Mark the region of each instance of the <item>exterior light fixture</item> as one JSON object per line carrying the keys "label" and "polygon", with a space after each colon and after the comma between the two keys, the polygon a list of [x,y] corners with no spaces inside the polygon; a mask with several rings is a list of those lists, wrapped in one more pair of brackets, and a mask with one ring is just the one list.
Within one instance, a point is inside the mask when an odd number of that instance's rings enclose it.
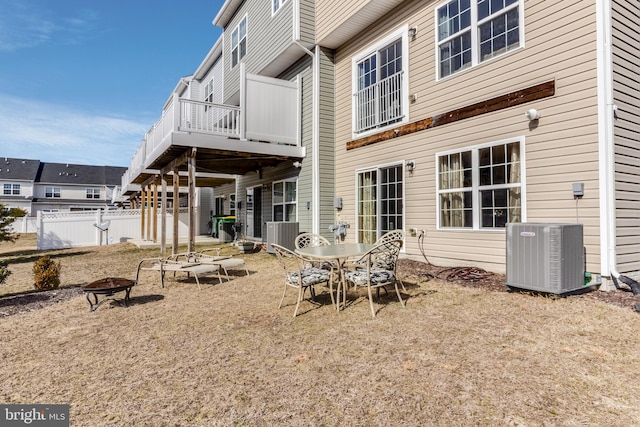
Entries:
{"label": "exterior light fixture", "polygon": [[418,30],[418,27],[416,26],[409,28],[408,33],[409,37],[413,39],[416,35]]}
{"label": "exterior light fixture", "polygon": [[293,166],[297,168],[301,168],[302,164],[300,161],[295,161],[294,163],[293,161]]}
{"label": "exterior light fixture", "polygon": [[415,169],[416,165],[416,162],[412,160],[412,161],[407,162],[406,165],[407,170],[411,173]]}
{"label": "exterior light fixture", "polygon": [[540,114],[538,110],[532,108],[532,109],[527,110],[525,113],[525,117],[530,121],[538,120],[540,118]]}

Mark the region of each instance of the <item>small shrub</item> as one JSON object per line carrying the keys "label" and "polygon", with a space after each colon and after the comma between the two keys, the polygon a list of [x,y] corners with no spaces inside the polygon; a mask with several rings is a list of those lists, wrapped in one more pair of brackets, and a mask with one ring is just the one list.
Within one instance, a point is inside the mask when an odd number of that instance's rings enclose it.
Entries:
{"label": "small shrub", "polygon": [[58,288],[60,284],[60,274],[61,266],[60,262],[57,263],[51,260],[49,256],[42,256],[34,263],[33,270],[35,283],[34,284],[35,288],[39,290],[49,290]]}
{"label": "small shrub", "polygon": [[8,263],[5,261],[0,261],[0,284],[3,284],[7,278],[11,273],[8,268]]}

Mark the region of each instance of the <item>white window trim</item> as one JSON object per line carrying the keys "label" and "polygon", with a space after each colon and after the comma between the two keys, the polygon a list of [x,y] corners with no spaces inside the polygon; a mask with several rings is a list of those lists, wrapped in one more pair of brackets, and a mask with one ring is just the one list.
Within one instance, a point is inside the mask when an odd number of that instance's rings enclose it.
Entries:
{"label": "white window trim", "polygon": [[[231,216],[235,216],[237,212],[237,202],[236,195],[235,193],[231,193],[230,195],[229,193],[229,215]],[[233,207],[232,205],[233,202]]]}
{"label": "white window trim", "polygon": [[[478,55],[479,51],[477,9],[477,0],[471,0],[472,4],[471,9],[472,20],[471,25],[471,34],[472,56],[471,66],[460,70],[443,77],[440,76],[440,43],[438,40],[438,10],[442,7],[448,4],[451,0],[447,0],[437,5],[434,10],[434,21],[435,59],[436,81],[445,80],[457,76],[470,70],[474,69],[478,66],[493,62],[495,60],[518,51],[525,47],[525,21],[524,17],[525,13],[524,4],[524,0],[520,0],[512,5],[508,6],[505,10],[518,7],[520,11],[519,16],[519,36],[520,46],[518,47],[488,59],[479,63]],[[483,23],[490,18],[486,18],[481,22]]]}
{"label": "white window trim", "polygon": [[274,16],[278,11],[282,9],[282,7],[286,4],[287,0],[276,0],[278,4],[277,8],[274,8],[274,0],[269,0],[271,1],[272,9],[272,16]]}
{"label": "white window trim", "polygon": [[[295,222],[298,221],[299,213],[298,204],[299,198],[298,191],[299,187],[297,178],[291,178],[282,180],[273,181],[271,185],[272,191],[271,198],[272,196],[272,213],[273,221],[275,221],[275,206],[283,205],[283,219],[282,222]],[[285,198],[286,188],[286,182],[293,182],[296,184],[295,197],[295,202],[286,202]],[[278,183],[283,183],[283,201],[280,203],[274,203],[275,198],[273,194],[275,184],[280,184]],[[296,213],[296,218],[292,221],[291,219],[288,221],[285,218],[286,215],[284,215],[286,211],[284,209],[287,205],[295,205]]]}
{"label": "white window trim", "polygon": [[351,74],[352,72],[352,85],[351,94],[355,93],[358,87],[357,64],[378,50],[388,45],[395,40],[402,37],[402,69],[404,74],[402,87],[403,97],[403,117],[401,121],[385,126],[357,133],[356,130],[356,113],[357,106],[352,95],[351,101],[352,105],[352,115],[351,119],[352,127],[352,139],[359,138],[378,133],[390,128],[396,127],[409,121],[409,56],[408,35],[409,25],[404,25],[376,43],[369,46],[352,57]]}
{"label": "white window trim", "polygon": [[[248,19],[246,13],[238,22],[238,23],[231,32],[231,38],[230,43],[231,47],[230,51],[231,57],[230,56],[231,64],[231,68],[233,69],[241,63],[248,52]],[[245,20],[245,34],[244,39],[246,48],[244,56],[240,57],[240,47],[242,39],[239,36],[240,24]],[[238,61],[234,66],[233,61],[233,52],[234,48],[233,41],[233,33],[237,31],[238,33],[238,42],[237,46],[238,52]]]}
{"label": "white window trim", "polygon": [[[406,227],[406,213],[407,201],[406,194],[407,182],[406,161],[398,161],[376,165],[365,168],[356,169],[354,178],[355,192],[354,191],[355,199],[355,222],[354,226],[355,232],[355,239],[358,240],[359,230],[358,220],[359,216],[358,181],[358,177],[360,173],[374,171],[378,171],[382,169],[391,167],[402,166],[403,176],[403,189],[402,193],[403,207],[402,217],[403,227],[403,232]],[[380,224],[379,214],[380,216],[379,209],[377,215],[377,224]],[[400,252],[405,252],[405,245],[403,245]],[[375,202],[378,203],[379,199]]]}
{"label": "white window trim", "polygon": [[[22,187],[20,183],[3,183],[3,195],[20,195],[21,193]],[[9,193],[5,193],[5,187],[8,186]],[[17,188],[17,193],[15,192],[16,190]]]}
{"label": "white window trim", "polygon": [[[479,173],[477,153],[479,149],[516,142],[520,142],[520,168],[521,178],[520,182],[521,212],[522,222],[527,222],[526,172],[526,149],[524,136],[516,136],[516,137],[493,141],[452,150],[443,151],[435,153],[435,188],[436,226],[437,230],[445,231],[488,232],[494,233],[499,232],[505,232],[506,228],[484,228],[480,227],[481,221],[480,197],[479,184]],[[473,211],[473,227],[442,227],[440,213],[440,199],[439,176],[440,168],[439,157],[445,155],[458,153],[471,150],[472,154],[472,183]]]}
{"label": "white window trim", "polygon": [[[85,198],[89,200],[93,200],[102,198],[101,197],[101,192],[100,188],[94,187],[87,187],[85,191]],[[98,197],[94,197],[96,194],[96,189]],[[89,192],[91,192],[91,197],[87,197],[89,196]]]}
{"label": "white window trim", "polygon": [[[61,187],[51,186],[47,186],[49,187],[45,187],[45,198],[52,199],[62,198],[61,197]],[[47,196],[47,189],[51,189],[50,193],[52,194],[51,196]],[[58,196],[57,197],[55,196],[56,192],[56,188],[58,190],[57,192]]]}

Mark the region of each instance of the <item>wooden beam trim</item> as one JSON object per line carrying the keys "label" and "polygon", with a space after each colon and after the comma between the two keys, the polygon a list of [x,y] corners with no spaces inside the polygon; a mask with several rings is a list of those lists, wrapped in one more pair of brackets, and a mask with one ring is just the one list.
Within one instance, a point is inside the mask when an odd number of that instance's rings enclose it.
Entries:
{"label": "wooden beam trim", "polygon": [[454,110],[410,123],[366,137],[350,141],[346,143],[346,149],[349,150],[366,146],[424,130],[477,116],[541,99],[553,96],[555,95],[555,80],[551,80],[546,82],[483,101]]}

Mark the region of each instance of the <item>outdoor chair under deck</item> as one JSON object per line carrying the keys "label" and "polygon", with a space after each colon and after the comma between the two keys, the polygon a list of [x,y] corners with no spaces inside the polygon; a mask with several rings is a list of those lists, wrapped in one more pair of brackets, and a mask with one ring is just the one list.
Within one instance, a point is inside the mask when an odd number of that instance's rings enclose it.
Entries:
{"label": "outdoor chair under deck", "polygon": [[[228,282],[231,281],[227,270],[244,270],[247,276],[250,275],[244,259],[238,257],[228,256],[220,256],[220,248],[208,248],[194,254],[196,261],[206,264],[211,264],[218,265],[223,270]],[[216,255],[212,255],[206,252],[211,252],[216,251]]]}
{"label": "outdoor chair under deck", "polygon": [[389,285],[394,285],[396,293],[401,304],[404,308],[405,304],[399,291],[396,276],[396,265],[400,249],[402,245],[401,241],[395,240],[379,244],[367,252],[359,261],[360,267],[350,270],[343,271],[344,277],[346,281],[350,282],[356,287],[367,287],[368,295],[372,317],[376,317],[376,313],[373,302],[372,289],[376,289],[377,293],[377,297],[379,300],[379,289]]}
{"label": "outdoor chair under deck", "polygon": [[[296,317],[300,304],[304,299],[305,290],[310,288],[311,300],[315,297],[314,286],[324,283],[328,283],[331,290],[333,277],[331,271],[310,266],[309,260],[294,252],[277,244],[271,244],[285,273],[284,291],[278,307],[281,308],[289,286],[298,290],[296,305],[293,315],[294,319]],[[333,292],[331,293],[332,304],[335,304]]]}
{"label": "outdoor chair under deck", "polygon": [[160,273],[161,285],[164,289],[164,282],[165,274],[170,271],[174,272],[174,277],[177,272],[187,273],[188,277],[193,274],[199,289],[201,289],[199,275],[208,273],[217,272],[219,281],[222,282],[222,278],[220,274],[220,267],[215,265],[207,264],[203,264],[193,261],[189,261],[188,254],[177,254],[165,259],[161,258],[145,258],[140,261],[137,268],[136,279],[137,284],[139,275],[141,271],[156,271]]}

